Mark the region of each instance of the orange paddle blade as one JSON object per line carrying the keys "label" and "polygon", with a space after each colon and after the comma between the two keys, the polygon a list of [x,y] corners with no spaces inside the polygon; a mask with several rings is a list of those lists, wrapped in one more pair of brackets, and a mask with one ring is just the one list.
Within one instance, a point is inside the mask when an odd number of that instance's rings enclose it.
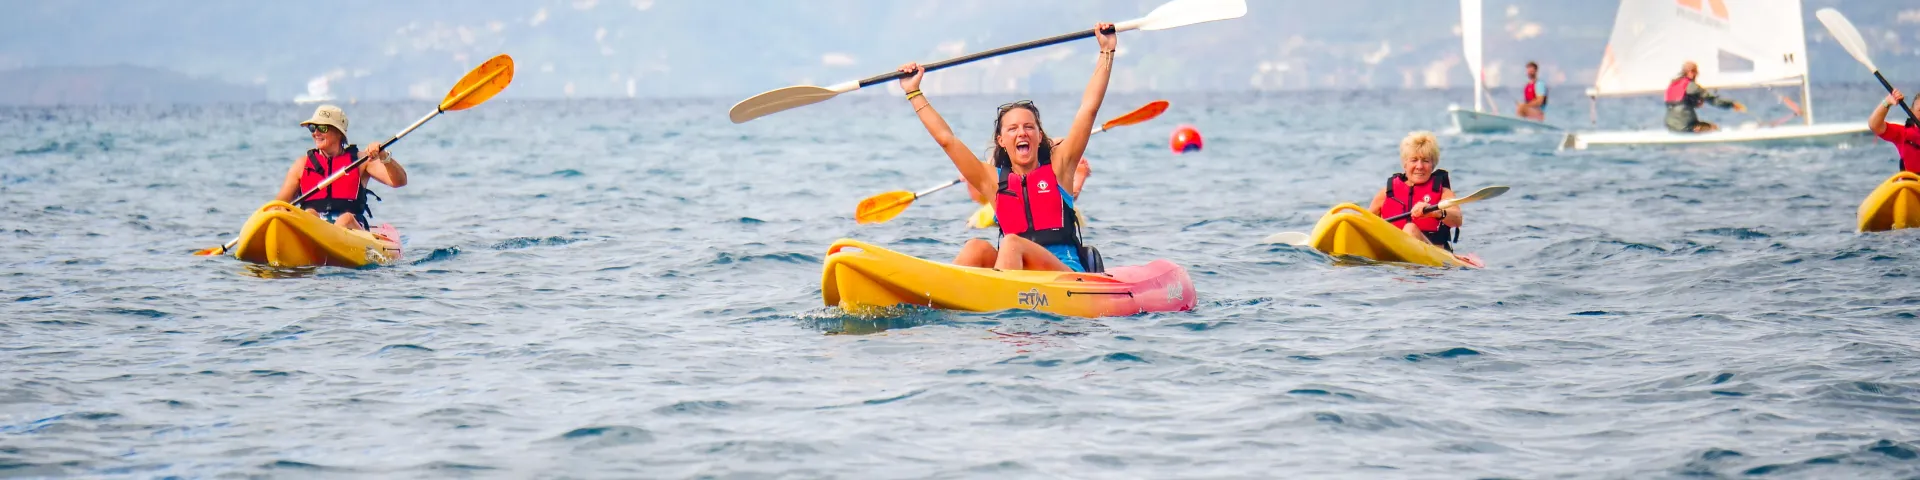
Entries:
{"label": "orange paddle blade", "polygon": [[483,103],[506,88],[513,78],[514,66],[513,60],[507,55],[503,54],[494,57],[471,71],[456,83],[440,107],[440,111],[452,111],[466,109]]}
{"label": "orange paddle blade", "polygon": [[224,248],[220,246],[199,250],[192,253],[197,256],[212,256],[224,253]]}
{"label": "orange paddle blade", "polygon": [[861,224],[878,223],[888,221],[904,212],[917,197],[914,192],[901,190],[879,194],[868,198],[859,203],[856,210],[856,221]]}
{"label": "orange paddle blade", "polygon": [[1160,116],[1170,105],[1168,101],[1160,100],[1148,104],[1118,118],[1112,119],[1101,126],[1103,130],[1121,126],[1127,126],[1142,123]]}

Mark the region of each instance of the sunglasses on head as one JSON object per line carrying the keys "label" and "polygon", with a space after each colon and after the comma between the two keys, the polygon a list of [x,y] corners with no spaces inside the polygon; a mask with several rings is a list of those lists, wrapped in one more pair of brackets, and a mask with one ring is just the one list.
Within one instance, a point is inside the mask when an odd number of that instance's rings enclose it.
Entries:
{"label": "sunglasses on head", "polygon": [[1004,113],[1015,107],[1021,107],[1034,108],[1034,103],[1030,100],[1022,100],[1005,104],[998,107],[999,113]]}
{"label": "sunglasses on head", "polygon": [[319,133],[327,133],[331,131],[330,125],[314,124],[305,125],[310,132]]}

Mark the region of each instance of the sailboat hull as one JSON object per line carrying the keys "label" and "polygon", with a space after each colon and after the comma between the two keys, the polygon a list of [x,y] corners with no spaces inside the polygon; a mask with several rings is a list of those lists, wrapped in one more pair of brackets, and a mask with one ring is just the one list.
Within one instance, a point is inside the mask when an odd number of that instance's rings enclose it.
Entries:
{"label": "sailboat hull", "polygon": [[1462,133],[1500,133],[1516,131],[1558,131],[1562,129],[1551,125],[1522,118],[1499,115],[1491,113],[1452,108],[1449,113],[1457,130]]}
{"label": "sailboat hull", "polygon": [[1849,144],[1870,139],[1871,135],[1864,121],[1839,124],[1826,124],[1741,128],[1705,133],[1677,133],[1663,130],[1571,132],[1565,135],[1559,147],[1563,150],[1574,150],[1609,147],[1661,147],[1707,145],[1770,146],[1832,146]]}

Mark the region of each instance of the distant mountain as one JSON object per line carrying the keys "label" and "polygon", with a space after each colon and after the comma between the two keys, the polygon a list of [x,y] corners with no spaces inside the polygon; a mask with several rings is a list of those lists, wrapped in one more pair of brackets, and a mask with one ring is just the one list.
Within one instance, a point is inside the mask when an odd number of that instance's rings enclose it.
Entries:
{"label": "distant mountain", "polygon": [[[1117,21],[1141,16],[1165,0],[805,0],[464,0],[460,1],[340,0],[318,3],[291,2],[108,0],[16,0],[0,18],[0,68],[127,64],[157,67],[264,89],[267,98],[289,102],[321,78],[338,99],[438,98],[465,71],[492,54],[510,53],[519,63],[514,85],[502,97],[713,96],[736,98],[797,83],[832,83],[877,74],[909,61],[927,62],[1089,27],[1097,20]],[[1113,91],[1436,88],[1470,83],[1460,52],[1458,3],[1447,0],[1249,0],[1250,13],[1241,19],[1164,31],[1123,34]],[[1618,3],[1586,0],[1484,0],[1487,74],[1495,86],[1520,83],[1520,64],[1535,59],[1553,83],[1569,87],[1592,82]],[[1814,82],[1860,82],[1869,77],[1824,34],[1811,12],[1829,6],[1840,8],[1862,29],[1888,77],[1920,88],[1920,2],[1913,0],[1803,0]],[[1084,86],[1095,46],[1087,40],[939,72],[928,79],[928,91],[948,93],[1068,91]]]}
{"label": "distant mountain", "polygon": [[40,67],[0,72],[0,105],[94,105],[172,103],[255,102],[267,99],[264,88],[235,85],[215,80],[190,77],[179,73],[154,68],[133,66],[110,66],[106,67]]}

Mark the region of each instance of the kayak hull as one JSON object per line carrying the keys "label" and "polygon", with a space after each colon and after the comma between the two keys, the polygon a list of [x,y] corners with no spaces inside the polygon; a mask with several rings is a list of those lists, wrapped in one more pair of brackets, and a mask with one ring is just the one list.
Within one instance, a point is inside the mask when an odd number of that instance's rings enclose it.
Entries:
{"label": "kayak hull", "polygon": [[1859,232],[1871,232],[1920,227],[1920,175],[1903,171],[1892,176],[1869,194],[1858,209]]}
{"label": "kayak hull", "polygon": [[1068,316],[1085,317],[1123,316],[1151,312],[1189,311],[1197,304],[1194,286],[1184,268],[1162,259],[1139,266],[1112,267],[1102,274],[1036,271],[1011,271],[960,266],[917,258],[855,240],[841,239],[830,246],[823,270],[822,285],[824,303],[857,314],[876,313],[902,304],[942,309],[979,312],[1010,310],[1032,310]]}
{"label": "kayak hull", "polygon": [[1310,236],[1309,247],[1334,257],[1358,257],[1381,262],[1396,262],[1438,267],[1479,266],[1474,262],[1466,261],[1446,250],[1411,236],[1381,218],[1354,204],[1348,203],[1333,207],[1317,224]]}
{"label": "kayak hull", "polygon": [[242,228],[239,240],[228,253],[234,257],[244,261],[278,267],[338,266],[355,268],[392,263],[400,258],[401,248],[397,231],[391,225],[383,224],[370,231],[356,231],[337,226],[286,202],[273,201],[257,209]]}

